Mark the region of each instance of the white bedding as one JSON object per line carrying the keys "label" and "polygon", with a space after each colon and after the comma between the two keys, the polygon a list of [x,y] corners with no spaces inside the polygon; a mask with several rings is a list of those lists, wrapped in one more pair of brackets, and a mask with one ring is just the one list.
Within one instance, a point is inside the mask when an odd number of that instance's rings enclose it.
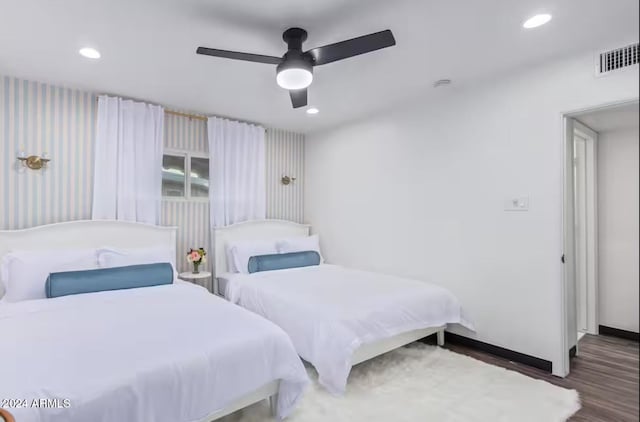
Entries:
{"label": "white bedding", "polygon": [[277,408],[278,417],[289,415],[309,379],[287,335],[274,324],[223,300],[190,283],[178,284],[69,296],[0,305],[0,399],[28,400],[49,398],[68,399],[71,407],[64,409],[31,408],[9,409],[19,422],[100,422],[115,421],[184,422],[199,421],[233,401],[277,379],[281,380]]}
{"label": "white bedding", "polygon": [[457,323],[472,329],[472,325],[465,319],[458,301],[448,290],[432,284],[398,277],[349,269],[332,265],[321,265],[309,267],[244,274],[225,274],[225,295],[231,301],[257,313],[276,323],[287,332],[301,357],[314,365],[319,374],[319,382],[333,394],[342,394],[345,390],[353,353],[361,345],[391,337],[408,331]]}

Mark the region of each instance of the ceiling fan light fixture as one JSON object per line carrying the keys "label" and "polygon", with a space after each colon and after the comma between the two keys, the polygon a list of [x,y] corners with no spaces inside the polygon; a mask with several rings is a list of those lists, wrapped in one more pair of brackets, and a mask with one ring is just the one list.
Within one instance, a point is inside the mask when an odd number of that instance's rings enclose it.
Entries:
{"label": "ceiling fan light fixture", "polygon": [[291,68],[287,69],[284,69],[278,72],[276,80],[279,86],[288,90],[295,90],[307,88],[313,82],[313,74],[308,70],[301,68]]}
{"label": "ceiling fan light fixture", "polygon": [[313,67],[331,63],[394,46],[396,42],[393,33],[389,29],[307,50],[303,50],[303,44],[307,37],[307,33],[303,28],[293,27],[285,30],[282,37],[287,46],[287,52],[281,57],[275,56],[218,49],[200,46],[196,50],[197,54],[236,60],[273,65],[276,65],[276,80],[278,85],[288,91],[294,109],[306,107],[308,103],[308,88],[313,81]]}
{"label": "ceiling fan light fixture", "polygon": [[307,88],[313,82],[313,66],[309,61],[295,57],[295,58],[285,58],[285,60],[277,66],[277,75],[276,80],[279,86],[288,90],[298,90]]}

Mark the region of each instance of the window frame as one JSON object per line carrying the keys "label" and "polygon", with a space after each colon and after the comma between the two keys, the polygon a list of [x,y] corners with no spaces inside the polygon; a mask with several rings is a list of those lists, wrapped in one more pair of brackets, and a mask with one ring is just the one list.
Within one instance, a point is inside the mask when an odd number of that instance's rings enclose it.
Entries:
{"label": "window frame", "polygon": [[[179,149],[171,149],[165,148],[163,151],[163,157],[166,155],[177,157],[181,157],[185,159],[185,190],[184,188],[185,195],[180,197],[176,196],[166,196],[162,195],[162,201],[188,202],[209,203],[209,197],[191,197],[191,159],[192,157],[210,160],[210,157],[205,153]],[[209,182],[210,180],[210,174],[209,176]]]}

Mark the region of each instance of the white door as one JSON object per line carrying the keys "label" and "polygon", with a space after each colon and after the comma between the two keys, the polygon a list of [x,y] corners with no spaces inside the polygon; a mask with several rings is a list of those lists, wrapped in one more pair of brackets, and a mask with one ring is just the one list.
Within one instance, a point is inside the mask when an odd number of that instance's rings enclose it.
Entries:
{"label": "white door", "polygon": [[587,140],[583,137],[576,133],[574,137],[574,203],[575,207],[574,211],[575,219],[574,235],[575,241],[575,274],[576,280],[577,330],[580,332],[587,332],[588,297],[587,286],[587,253],[586,198],[586,148]]}
{"label": "white door", "polygon": [[576,321],[578,331],[597,335],[597,243],[596,164],[596,151],[597,133],[579,122],[574,121],[574,141],[573,145],[574,155],[573,165],[574,185],[574,250],[576,291]]}
{"label": "white door", "polygon": [[[563,303],[562,338],[565,347],[562,364],[552,370],[555,376],[567,376],[570,371],[569,351],[578,345],[578,326],[584,326],[585,317],[587,332],[596,333],[595,322],[597,320],[595,303],[597,288],[597,282],[596,231],[596,210],[595,157],[597,134],[573,118],[565,117],[564,122],[564,196],[563,215],[564,249],[562,259],[564,266],[564,274],[562,288]],[[575,142],[576,134],[584,140],[585,169],[583,181],[577,181],[575,162],[577,156]],[[587,275],[586,287],[578,287],[578,273]],[[576,243],[586,241],[586,255]],[[583,194],[576,193],[576,184],[585,186]],[[585,211],[577,210],[579,203],[586,204]],[[586,227],[582,235],[576,233],[584,223]],[[586,296],[586,307],[577,303]],[[577,269],[578,265],[583,265],[583,269]],[[583,223],[577,222],[581,218]]]}
{"label": "white door", "polygon": [[562,377],[567,376],[570,371],[570,350],[577,345],[577,304],[575,269],[575,237],[574,233],[575,229],[574,164],[574,119],[565,116],[564,122],[565,133],[564,138],[564,164],[563,168],[564,184],[563,219],[564,245],[562,258],[564,274],[562,286],[563,307],[562,312],[562,340],[564,347],[561,365],[553,365],[553,374]]}

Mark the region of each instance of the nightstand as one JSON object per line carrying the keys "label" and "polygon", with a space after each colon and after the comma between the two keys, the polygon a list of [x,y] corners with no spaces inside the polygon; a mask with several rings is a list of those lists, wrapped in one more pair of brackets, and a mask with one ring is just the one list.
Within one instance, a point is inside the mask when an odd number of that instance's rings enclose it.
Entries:
{"label": "nightstand", "polygon": [[183,272],[179,274],[178,278],[182,280],[194,283],[203,287],[213,293],[213,287],[211,283],[211,279],[212,273],[207,271],[202,271],[198,273],[188,272]]}

